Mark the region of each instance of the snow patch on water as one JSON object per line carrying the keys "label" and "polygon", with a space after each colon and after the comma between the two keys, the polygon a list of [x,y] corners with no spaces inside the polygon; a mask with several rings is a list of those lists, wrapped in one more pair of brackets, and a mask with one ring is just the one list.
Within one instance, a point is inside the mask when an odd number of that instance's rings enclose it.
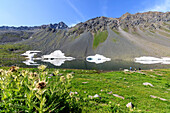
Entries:
{"label": "snow patch on water", "polygon": [[111,61],[111,58],[106,58],[106,57],[102,55],[97,54],[93,56],[90,56],[86,57],[86,60],[89,62],[93,62],[97,64],[106,62],[107,61]]}
{"label": "snow patch on water", "polygon": [[170,57],[162,57],[160,58],[148,56],[141,56],[143,57],[138,57],[134,59],[136,63],[147,64],[159,64],[157,63],[166,64],[170,64]]}

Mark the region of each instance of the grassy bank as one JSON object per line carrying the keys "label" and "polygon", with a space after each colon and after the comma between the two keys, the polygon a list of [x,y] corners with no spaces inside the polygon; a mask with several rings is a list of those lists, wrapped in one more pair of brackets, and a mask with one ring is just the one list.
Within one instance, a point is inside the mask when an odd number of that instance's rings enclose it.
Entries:
{"label": "grassy bank", "polygon": [[26,59],[22,56],[20,55],[23,53],[27,50],[28,50],[32,47],[26,46],[28,45],[16,44],[3,44],[1,45],[0,46],[0,65],[3,65],[8,66],[16,64],[20,64],[21,60],[25,60]]}
{"label": "grassy bank", "polygon": [[[48,111],[52,109],[50,101],[49,102],[47,98],[54,93],[51,93],[51,88],[54,88],[56,91],[54,98],[57,94],[58,97],[65,95],[66,96],[62,99],[66,101],[64,104],[62,100],[56,100],[56,102],[60,103],[58,108],[53,108],[56,112],[59,108],[62,112],[62,109],[67,111],[78,112],[89,112],[93,113],[113,112],[155,112],[159,113],[162,112],[166,112],[166,113],[170,112],[170,93],[169,95],[170,87],[170,69],[160,69],[143,71],[129,72],[118,71],[116,72],[101,72],[93,70],[72,70],[58,69],[60,70],[52,69],[47,69],[44,71],[33,68],[28,69],[20,69],[12,74],[16,73],[16,75],[21,75],[17,78],[22,80],[21,74],[23,70],[27,70],[29,72],[25,75],[29,78],[23,80],[30,84],[34,81],[27,81],[33,76],[28,73],[35,72],[39,77],[38,79],[43,78],[46,82],[48,87],[42,97],[46,98],[46,102],[43,104],[44,110]],[[39,111],[41,107],[39,103],[41,99],[38,99],[37,92],[33,90],[32,100],[32,105],[30,111]],[[60,85],[62,84],[61,78],[64,76],[66,81],[70,79],[67,79],[68,74],[72,74],[70,83],[66,82],[64,86]],[[10,99],[2,100],[2,88],[3,82],[1,81],[1,100],[0,106],[2,110],[3,106],[2,102],[7,100],[13,102]],[[25,104],[23,108],[17,108],[21,111],[25,112],[23,109],[27,107],[29,108],[29,104]],[[127,108],[126,105],[130,102],[135,106],[131,108]],[[153,87],[148,85],[146,86],[142,84],[146,82],[151,83]],[[16,94],[14,99],[26,99],[27,97],[18,98]],[[22,91],[16,93],[22,92],[27,94],[30,91],[26,92]],[[3,68],[3,70],[9,70],[8,66],[7,68]],[[10,88],[11,92],[15,89]],[[8,104],[6,109],[10,106]],[[60,88],[60,91],[56,90]],[[28,101],[22,101],[25,103]],[[54,76],[49,76],[52,74]],[[55,102],[52,103],[55,105]],[[32,79],[34,80],[34,76]],[[2,72],[1,75],[2,78]],[[53,99],[53,97],[50,98]],[[37,107],[40,106],[40,108]]]}
{"label": "grassy bank", "polygon": [[97,32],[94,36],[93,44],[93,48],[96,49],[99,45],[99,44],[104,42],[107,38],[108,36],[108,32],[106,31],[101,31]]}

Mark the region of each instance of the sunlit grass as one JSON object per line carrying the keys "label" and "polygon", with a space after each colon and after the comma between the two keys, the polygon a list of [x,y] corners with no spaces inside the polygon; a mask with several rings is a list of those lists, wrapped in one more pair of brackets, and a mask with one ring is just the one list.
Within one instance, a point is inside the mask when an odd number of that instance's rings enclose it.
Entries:
{"label": "sunlit grass", "polygon": [[[170,87],[170,69],[159,69],[153,70],[124,72],[122,71],[101,73],[101,72],[94,70],[85,70],[53,69],[49,69],[44,66],[39,66],[39,70],[35,68],[25,69],[18,69],[14,67],[9,71],[9,67],[4,67],[0,74],[1,74],[0,86],[1,90],[0,95],[2,96],[0,105],[1,111],[11,112],[16,111],[16,112],[20,111],[24,112],[43,111],[49,112],[50,110],[55,109],[54,112],[59,112],[59,110],[65,110],[65,112],[89,112],[96,113],[103,112],[101,113],[122,112],[156,112],[158,113],[163,112],[170,113],[170,97],[169,93]],[[132,101],[134,108],[129,109],[125,105]],[[162,98],[166,99],[166,101],[163,101],[157,98],[151,98],[150,95],[153,95]],[[149,82],[155,87],[145,86],[143,85],[144,82]],[[114,93],[125,98],[123,99],[113,96]],[[97,94],[100,97],[93,97]],[[2,80],[4,77],[5,74],[5,79]]]}

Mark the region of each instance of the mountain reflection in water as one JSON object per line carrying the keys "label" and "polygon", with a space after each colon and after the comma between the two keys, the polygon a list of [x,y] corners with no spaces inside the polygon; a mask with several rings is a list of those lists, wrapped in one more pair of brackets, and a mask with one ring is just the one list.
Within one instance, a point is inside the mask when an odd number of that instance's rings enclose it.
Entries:
{"label": "mountain reflection in water", "polygon": [[[53,68],[70,69],[82,69],[95,70],[93,69],[98,70],[111,70],[116,71],[125,69],[129,69],[129,67],[132,67],[134,69],[140,69],[138,68],[145,69],[153,69],[166,68],[170,68],[170,64],[162,65],[164,64],[144,64],[136,63],[133,61],[126,61],[116,60],[112,60],[108,62],[105,62],[100,64],[96,64],[93,62],[88,62],[85,60],[77,60],[77,59],[69,61],[67,60],[61,59],[57,59],[59,60],[48,62],[44,62],[40,60],[36,60],[37,64],[43,64],[48,66],[48,68]],[[33,65],[31,66],[30,64],[29,66],[25,64],[21,66],[24,67],[37,67]]]}

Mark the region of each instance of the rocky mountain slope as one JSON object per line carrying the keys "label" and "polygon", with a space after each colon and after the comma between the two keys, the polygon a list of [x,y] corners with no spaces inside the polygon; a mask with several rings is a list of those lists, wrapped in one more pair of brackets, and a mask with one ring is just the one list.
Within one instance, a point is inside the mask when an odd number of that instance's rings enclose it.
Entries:
{"label": "rocky mountain slope", "polygon": [[43,29],[44,30],[48,31],[51,30],[49,31],[53,30],[54,31],[58,29],[67,29],[68,27],[64,22],[60,22],[57,24],[51,24],[47,25],[35,26],[31,27],[25,26],[16,27],[2,26],[0,28],[0,44],[11,42],[12,44],[12,42],[16,42],[28,39],[35,33],[39,30]]}
{"label": "rocky mountain slope", "polygon": [[64,52],[66,56],[70,56],[78,58],[84,58],[89,55],[93,55],[97,53],[113,59],[132,59],[135,57],[146,55],[159,57],[166,56],[170,56],[170,12],[163,13],[161,12],[147,12],[141,13],[131,14],[127,13],[123,15],[119,18],[115,18],[99,17],[91,19],[83,23],[80,23],[73,27],[69,28],[67,26],[62,29],[55,27],[48,27],[36,29],[29,39],[22,41],[23,44],[31,45],[34,49],[41,50],[43,54],[47,54],[55,50],[59,49]]}

